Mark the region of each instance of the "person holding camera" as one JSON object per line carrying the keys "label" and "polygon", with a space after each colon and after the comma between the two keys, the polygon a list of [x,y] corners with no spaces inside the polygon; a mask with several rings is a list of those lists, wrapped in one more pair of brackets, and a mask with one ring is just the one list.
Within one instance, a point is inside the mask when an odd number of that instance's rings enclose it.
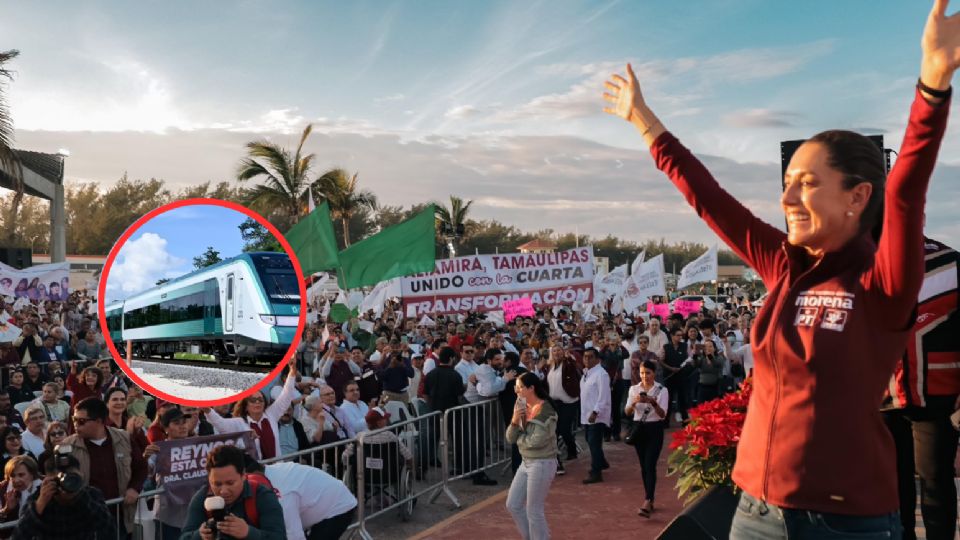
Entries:
{"label": "person holding camera", "polygon": [[248,477],[245,473],[246,459],[244,450],[230,445],[223,445],[215,448],[207,455],[206,468],[209,485],[200,489],[190,502],[187,519],[182,530],[181,540],[207,540],[235,538],[239,539],[254,538],[262,540],[281,540],[287,538],[282,508],[275,490],[267,484]]}
{"label": "person holding camera", "polygon": [[80,462],[71,455],[72,449],[69,445],[59,445],[42,464],[45,476],[38,490],[30,497],[13,534],[14,539],[32,540],[38,538],[54,538],[63,540],[100,538],[105,539],[118,537],[115,520],[105,504],[103,494],[97,488],[87,485],[80,474]]}
{"label": "person holding camera", "polygon": [[639,367],[639,382],[628,389],[627,403],[625,410],[626,415],[632,416],[634,421],[627,442],[634,446],[640,464],[646,497],[643,506],[639,509],[638,514],[649,518],[654,509],[654,499],[656,483],[657,463],[663,446],[665,421],[669,404],[669,392],[662,384],[655,382],[657,364],[650,360],[644,360]]}
{"label": "person holding camera", "polygon": [[714,341],[709,339],[695,346],[694,366],[700,371],[698,380],[699,388],[698,394],[700,403],[706,402],[715,399],[719,395],[722,374],[726,360],[722,352],[717,349]]}

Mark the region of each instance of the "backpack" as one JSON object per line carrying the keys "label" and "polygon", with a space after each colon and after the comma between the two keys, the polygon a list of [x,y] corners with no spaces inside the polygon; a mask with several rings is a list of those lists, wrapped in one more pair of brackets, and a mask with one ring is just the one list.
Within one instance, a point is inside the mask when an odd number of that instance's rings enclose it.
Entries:
{"label": "backpack", "polygon": [[[247,473],[246,478],[251,490],[252,496],[245,498],[243,502],[244,506],[244,510],[247,522],[255,528],[259,528],[259,514],[256,502],[256,494],[259,486],[263,486],[273,491],[279,499],[280,493],[272,485],[264,473],[258,472],[254,473]],[[212,513],[208,511],[207,515],[208,519],[212,517]]]}

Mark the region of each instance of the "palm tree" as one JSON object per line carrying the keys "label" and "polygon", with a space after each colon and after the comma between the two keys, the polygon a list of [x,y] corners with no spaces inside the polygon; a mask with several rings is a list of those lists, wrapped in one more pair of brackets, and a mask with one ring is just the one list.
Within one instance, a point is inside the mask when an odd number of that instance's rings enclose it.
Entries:
{"label": "palm tree", "polygon": [[303,155],[303,146],[312,131],[312,125],[307,125],[303,131],[296,152],[292,155],[287,149],[268,141],[255,141],[246,144],[248,156],[242,160],[238,168],[237,177],[240,182],[254,178],[263,177],[264,182],[244,191],[241,201],[264,215],[273,216],[282,230],[286,230],[298,221],[308,194],[311,183],[308,177],[315,154]]}
{"label": "palm tree", "polygon": [[[11,205],[7,222],[7,228],[10,241],[14,241],[16,237],[18,211],[24,194],[24,188],[22,178],[22,171],[19,159],[13,149],[13,122],[6,100],[5,85],[0,83],[0,167],[5,171],[12,181],[12,187],[15,192]],[[13,79],[13,72],[4,65],[19,55],[19,50],[0,51],[0,78]]]}
{"label": "palm tree", "polygon": [[464,202],[461,198],[451,195],[449,209],[440,203],[436,203],[436,223],[441,235],[447,239],[447,248],[451,257],[456,256],[456,251],[458,247],[460,239],[465,236],[466,231],[465,227],[472,200]]}
{"label": "palm tree", "polygon": [[328,202],[332,219],[341,221],[343,229],[344,241],[344,247],[350,247],[349,221],[354,214],[363,209],[377,210],[377,198],[370,190],[357,190],[358,172],[351,175],[345,170],[341,168],[335,168],[328,171],[318,178],[314,184],[314,188],[319,196]]}

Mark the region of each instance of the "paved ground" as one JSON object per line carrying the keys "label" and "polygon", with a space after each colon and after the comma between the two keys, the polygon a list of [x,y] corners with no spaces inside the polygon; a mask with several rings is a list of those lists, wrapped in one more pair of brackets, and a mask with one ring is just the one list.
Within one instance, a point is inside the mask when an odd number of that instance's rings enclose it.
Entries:
{"label": "paved ground", "polygon": [[[582,455],[577,461],[567,462],[567,475],[556,478],[547,501],[547,516],[551,531],[551,537],[555,539],[573,539],[608,540],[629,538],[636,539],[653,539],[682,508],[673,490],[675,478],[663,478],[665,473],[667,450],[662,453],[659,467],[661,480],[657,488],[657,511],[648,519],[637,516],[636,512],[644,498],[639,466],[634,450],[622,443],[605,443],[605,453],[612,467],[605,474],[603,483],[584,486],[581,482],[589,466],[589,455]],[[464,510],[410,538],[418,540],[447,540],[517,538],[518,534],[509,513],[505,509],[506,490],[502,489],[499,493]],[[375,538],[399,538],[394,536],[375,536]]]}

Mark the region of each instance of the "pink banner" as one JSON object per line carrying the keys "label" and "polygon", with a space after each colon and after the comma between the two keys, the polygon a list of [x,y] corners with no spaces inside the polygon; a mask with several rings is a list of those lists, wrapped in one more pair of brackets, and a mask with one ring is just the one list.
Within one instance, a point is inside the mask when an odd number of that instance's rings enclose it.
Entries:
{"label": "pink banner", "polygon": [[524,316],[528,317],[535,316],[536,312],[534,308],[530,297],[522,297],[518,299],[506,301],[502,303],[502,307],[504,314],[504,321],[508,323],[519,316]]}
{"label": "pink banner", "polygon": [[669,304],[655,304],[648,302],[647,307],[647,311],[652,315],[657,315],[661,317],[661,319],[665,320],[669,317],[670,313],[670,309]]}
{"label": "pink banner", "polygon": [[686,318],[692,314],[700,311],[702,306],[702,301],[680,300],[676,300],[674,306],[674,311],[675,311],[681,314]]}

